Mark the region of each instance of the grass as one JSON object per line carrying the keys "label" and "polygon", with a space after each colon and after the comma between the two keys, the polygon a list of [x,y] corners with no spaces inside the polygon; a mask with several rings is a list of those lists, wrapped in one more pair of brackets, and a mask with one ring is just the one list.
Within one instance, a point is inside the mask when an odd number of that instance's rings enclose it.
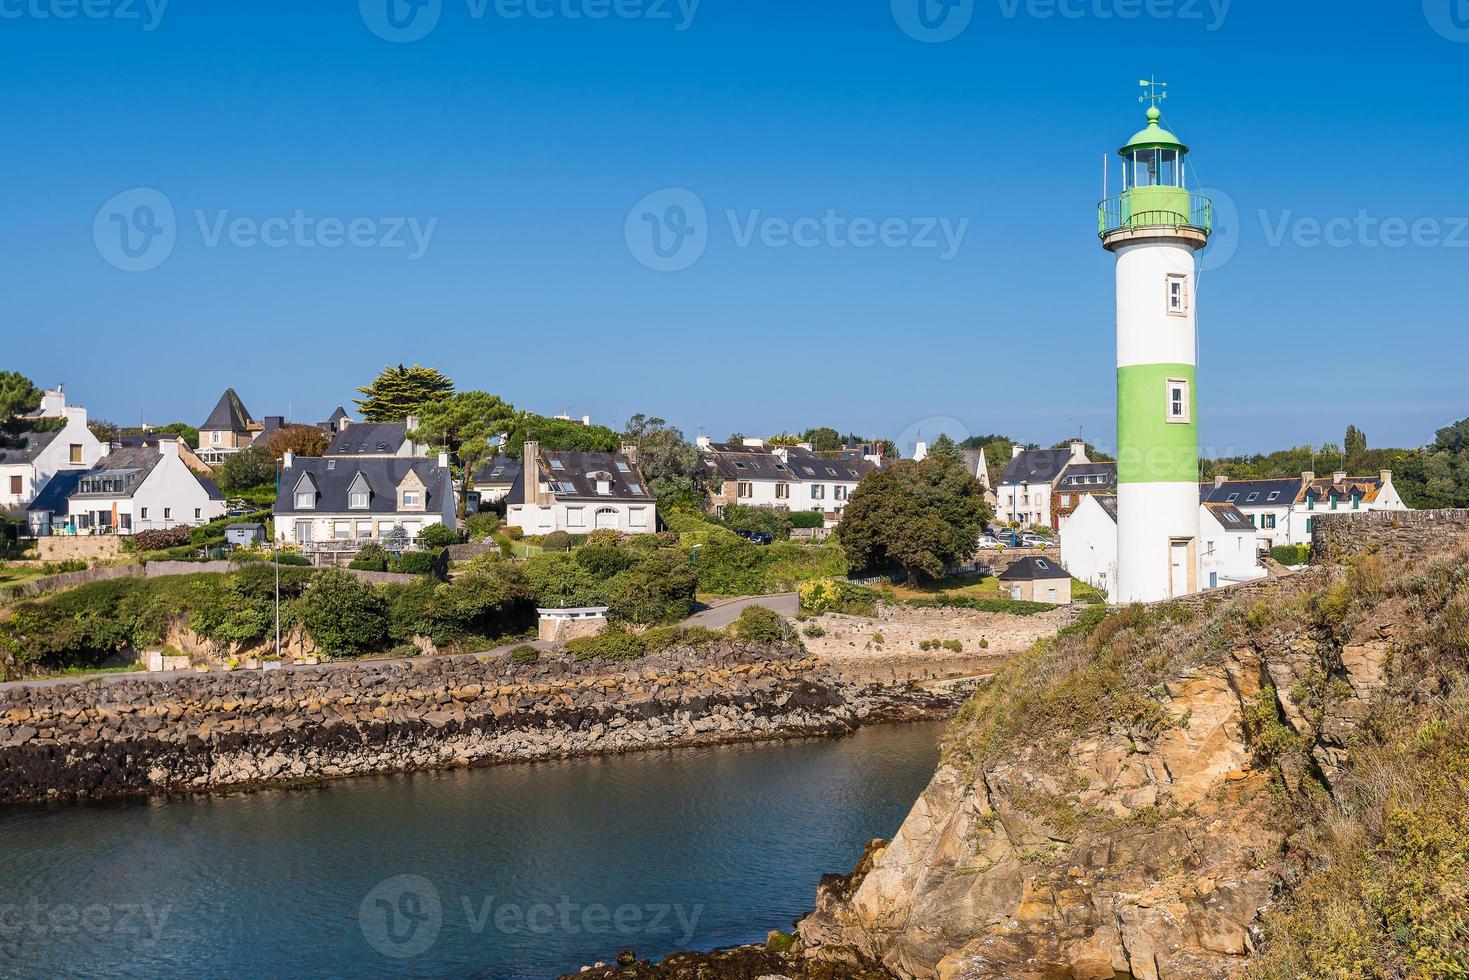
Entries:
{"label": "grass", "polygon": [[883,583],[876,587],[889,595],[892,600],[903,601],[914,599],[930,599],[938,595],[954,595],[981,598],[1008,599],[1008,595],[1001,590],[997,578],[992,575],[979,578],[946,578],[921,583],[915,587],[900,583]]}

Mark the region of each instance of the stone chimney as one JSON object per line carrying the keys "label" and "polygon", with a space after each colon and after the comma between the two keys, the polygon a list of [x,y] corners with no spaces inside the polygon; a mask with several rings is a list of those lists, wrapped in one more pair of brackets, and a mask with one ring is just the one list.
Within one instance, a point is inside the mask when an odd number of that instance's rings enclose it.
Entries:
{"label": "stone chimney", "polygon": [[1343,483],[1347,478],[1347,473],[1344,471],[1335,471],[1332,476],[1332,482],[1335,484]]}
{"label": "stone chimney", "polygon": [[698,448],[703,449],[709,448],[711,444],[711,438],[707,435],[699,435],[696,439],[696,444]]}
{"label": "stone chimney", "polygon": [[1385,486],[1391,482],[1392,472],[1390,469],[1382,469],[1379,474],[1379,478],[1382,485]]}
{"label": "stone chimney", "polygon": [[633,466],[638,464],[638,448],[636,444],[628,443],[624,443],[621,447],[621,452]]}
{"label": "stone chimney", "polygon": [[1221,488],[1227,481],[1227,476],[1223,474],[1216,474],[1214,481],[1214,485],[1215,489]]}
{"label": "stone chimney", "polygon": [[340,432],[344,431],[352,424],[352,420],[345,416],[337,421],[337,431]]}
{"label": "stone chimney", "polygon": [[281,462],[283,469],[289,469],[292,467],[294,459],[294,453],[288,450],[283,454]]}
{"label": "stone chimney", "polygon": [[417,429],[420,424],[420,419],[415,415],[410,414],[406,416],[405,421],[406,430],[410,432]]}
{"label": "stone chimney", "polygon": [[1089,461],[1086,455],[1086,443],[1082,440],[1076,439],[1070,441],[1070,462],[1084,463]]}
{"label": "stone chimney", "polygon": [[1311,484],[1315,479],[1315,475],[1313,471],[1302,471],[1301,478],[1304,484]]}
{"label": "stone chimney", "polygon": [[539,446],[537,441],[529,440],[524,442],[522,456],[523,460],[524,500],[525,504],[538,504],[540,495],[539,464]]}
{"label": "stone chimney", "polygon": [[583,415],[581,421],[583,426],[590,427],[592,423],[591,422],[591,417],[588,415]]}
{"label": "stone chimney", "polygon": [[66,407],[66,402],[62,386],[58,385],[54,390],[44,390],[39,408],[43,417],[53,418],[62,416]]}
{"label": "stone chimney", "polygon": [[765,439],[758,437],[747,437],[742,440],[742,446],[754,448],[763,448],[765,444]]}

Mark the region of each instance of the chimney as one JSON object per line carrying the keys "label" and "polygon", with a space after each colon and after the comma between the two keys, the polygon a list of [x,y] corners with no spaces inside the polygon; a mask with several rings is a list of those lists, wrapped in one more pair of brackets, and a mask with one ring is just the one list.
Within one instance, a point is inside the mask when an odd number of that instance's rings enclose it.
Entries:
{"label": "chimney", "polygon": [[411,432],[419,427],[420,421],[416,415],[411,414],[406,416],[405,421],[406,430]]}
{"label": "chimney", "polygon": [[624,443],[621,447],[621,452],[629,461],[632,465],[637,465],[638,461],[638,445],[630,443]]}
{"label": "chimney", "polygon": [[287,450],[282,457],[282,469],[291,469],[294,459],[294,452]]}
{"label": "chimney", "polygon": [[450,464],[449,461],[449,454],[445,451],[441,451],[438,455],[438,467],[441,469],[448,469]]}
{"label": "chimney", "polygon": [[1070,460],[1073,462],[1082,463],[1089,462],[1086,453],[1086,446],[1083,440],[1076,439],[1070,441]]}
{"label": "chimney", "polygon": [[539,465],[539,446],[537,441],[528,440],[523,443],[522,460],[523,458],[524,503],[531,505],[537,505],[540,496]]}
{"label": "chimney", "polygon": [[1315,475],[1313,471],[1302,471],[1301,478],[1304,484],[1309,484],[1315,481]]}
{"label": "chimney", "polygon": [[43,417],[62,417],[66,404],[62,386],[58,385],[55,390],[45,390],[39,407]]}
{"label": "chimney", "polygon": [[701,449],[707,449],[711,444],[711,440],[709,436],[705,435],[698,435],[696,441],[696,445]]}
{"label": "chimney", "polygon": [[337,421],[337,431],[341,432],[347,429],[352,424],[352,420],[349,418],[344,416]]}
{"label": "chimney", "polygon": [[168,457],[179,458],[180,454],[179,443],[177,438],[172,437],[168,438],[159,438],[158,443],[159,453],[161,457]]}
{"label": "chimney", "polygon": [[1023,446],[1016,444],[1012,444],[1012,459],[1017,458],[1024,452]]}
{"label": "chimney", "polygon": [[922,441],[916,441],[913,456],[913,461],[921,461],[927,458],[928,450],[926,442]]}
{"label": "chimney", "polygon": [[761,448],[765,445],[764,439],[759,437],[747,437],[742,440],[742,444],[746,447]]}
{"label": "chimney", "polygon": [[1227,476],[1223,474],[1216,474],[1214,481],[1214,485],[1215,489],[1221,488],[1227,480]]}
{"label": "chimney", "polygon": [[1379,478],[1382,485],[1385,486],[1391,482],[1392,472],[1390,469],[1382,469],[1379,474]]}
{"label": "chimney", "polygon": [[809,442],[801,442],[797,444],[797,448],[801,449],[807,452],[813,452],[813,445]]}
{"label": "chimney", "polygon": [[582,415],[582,422],[583,426],[590,427],[591,425],[591,419],[589,415]]}
{"label": "chimney", "polygon": [[1337,484],[1345,482],[1347,478],[1347,473],[1344,471],[1334,471],[1332,478],[1332,483]]}

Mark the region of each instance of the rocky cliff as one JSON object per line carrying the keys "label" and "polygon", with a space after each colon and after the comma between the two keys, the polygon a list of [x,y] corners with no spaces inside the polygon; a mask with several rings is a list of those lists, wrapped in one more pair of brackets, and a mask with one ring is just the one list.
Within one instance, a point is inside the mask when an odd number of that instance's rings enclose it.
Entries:
{"label": "rocky cliff", "polygon": [[1379,519],[1329,530],[1330,563],[1285,579],[1157,607],[1090,615],[1012,663],[960,712],[934,778],[891,843],[873,842],[854,874],[823,880],[815,911],[800,923],[798,957],[915,978],[1135,978],[1451,976],[1469,971],[1469,702],[1462,679],[1469,664],[1469,514],[1454,512],[1408,522]]}

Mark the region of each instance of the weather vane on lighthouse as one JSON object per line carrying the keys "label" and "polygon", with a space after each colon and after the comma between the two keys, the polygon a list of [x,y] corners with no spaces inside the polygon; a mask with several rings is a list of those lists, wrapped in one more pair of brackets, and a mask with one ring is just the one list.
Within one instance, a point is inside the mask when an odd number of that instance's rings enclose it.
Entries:
{"label": "weather vane on lighthouse", "polygon": [[1166,82],[1157,81],[1155,76],[1145,80],[1139,80],[1139,86],[1150,89],[1146,94],[1139,96],[1139,102],[1151,102],[1155,109],[1161,101],[1168,97]]}

